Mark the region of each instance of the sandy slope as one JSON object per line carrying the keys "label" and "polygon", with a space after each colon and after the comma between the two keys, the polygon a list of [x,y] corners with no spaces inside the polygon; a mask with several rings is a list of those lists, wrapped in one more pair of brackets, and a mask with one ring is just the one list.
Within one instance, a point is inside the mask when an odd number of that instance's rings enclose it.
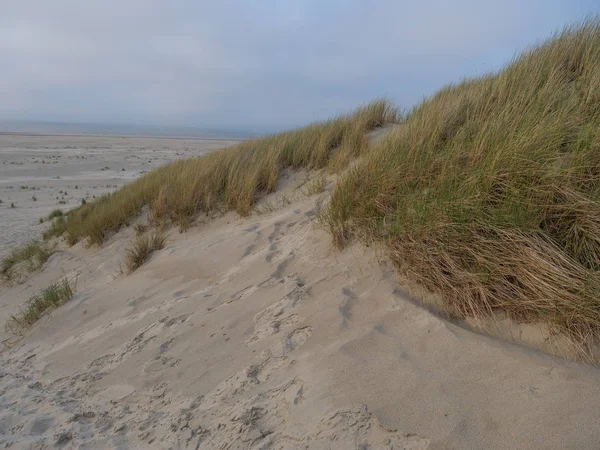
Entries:
{"label": "sandy slope", "polygon": [[172,229],[167,247],[153,256],[150,262],[130,276],[116,275],[125,243],[134,231],[122,231],[99,250],[75,247],[53,256],[44,271],[30,279],[29,284],[0,291],[0,320],[4,320],[27,297],[63,274],[78,277],[78,292],[72,301],[41,321],[20,344],[2,354],[0,373],[0,443],[15,448],[239,448],[476,449],[599,448],[600,372],[591,366],[570,362],[474,333],[438,318],[411,300],[406,290],[398,288],[395,272],[378,263],[371,250],[355,245],[340,253],[331,248],[328,235],[314,222],[315,206],[322,196],[300,199],[279,210],[245,219],[230,214],[181,234]]}
{"label": "sandy slope", "polygon": [[39,219],[48,215],[52,210],[59,208],[65,211],[80,205],[82,198],[88,201],[105,193],[113,191],[150,170],[178,158],[197,156],[210,151],[232,145],[235,141],[214,140],[92,136],[48,136],[9,134],[0,134],[0,228],[0,258],[12,248],[38,237],[48,224],[39,224]]}

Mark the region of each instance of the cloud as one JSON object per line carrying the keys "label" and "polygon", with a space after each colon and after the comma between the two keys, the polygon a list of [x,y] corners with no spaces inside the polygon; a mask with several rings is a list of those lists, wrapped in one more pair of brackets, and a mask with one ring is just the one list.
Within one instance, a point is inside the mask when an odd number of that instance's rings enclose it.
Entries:
{"label": "cloud", "polygon": [[276,0],[200,2],[188,0],[89,0],[8,0],[0,17],[0,59],[3,63],[0,81],[0,117],[6,119],[151,124],[250,129],[270,131],[301,124],[345,111],[382,94],[407,107],[451,81],[497,69],[519,51],[545,37],[568,22],[578,20],[596,8],[592,3],[554,0],[483,2],[470,0],[414,2],[389,0],[374,2],[351,0],[281,2]]}

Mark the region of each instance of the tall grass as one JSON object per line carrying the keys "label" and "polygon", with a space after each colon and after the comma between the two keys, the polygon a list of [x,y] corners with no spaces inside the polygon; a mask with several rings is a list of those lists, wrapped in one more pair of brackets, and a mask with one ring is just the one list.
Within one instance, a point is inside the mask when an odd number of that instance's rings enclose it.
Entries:
{"label": "tall grass", "polygon": [[[66,230],[66,220],[64,215],[60,215],[58,216],[53,216],[57,218],[52,221],[50,225],[43,233],[43,237],[44,241],[48,241],[54,237],[59,237],[63,235]],[[51,220],[51,218],[48,219]]]}
{"label": "tall grass", "polygon": [[502,72],[447,87],[409,113],[400,128],[374,147],[358,165],[350,169],[334,190],[329,208],[321,215],[341,247],[352,234],[384,244],[397,267],[426,287],[441,294],[456,316],[482,316],[501,308],[520,321],[542,320],[587,342],[600,333],[600,20],[592,19],[566,29],[513,61]]}
{"label": "tall grass", "polygon": [[211,153],[201,157],[177,161],[149,173],[114,193],[82,206],[70,213],[66,220],[65,227],[69,242],[73,243],[87,238],[91,244],[99,244],[109,234],[128,224],[145,206],[149,206],[151,219],[158,222],[166,220],[177,222],[184,228],[191,219],[200,212],[234,210],[243,215],[247,215],[258,198],[275,190],[279,176],[286,167],[317,169],[327,167],[338,169],[366,148],[365,133],[374,128],[397,120],[397,110],[384,100],[378,100],[358,109],[353,113],[320,123],[316,123],[299,129],[245,142],[225,150]]}

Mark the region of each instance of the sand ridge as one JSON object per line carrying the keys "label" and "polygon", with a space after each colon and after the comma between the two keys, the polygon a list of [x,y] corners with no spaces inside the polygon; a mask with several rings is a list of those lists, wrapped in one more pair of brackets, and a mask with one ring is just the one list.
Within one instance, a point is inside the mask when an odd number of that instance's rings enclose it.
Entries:
{"label": "sand ridge", "polygon": [[[373,251],[356,244],[339,253],[330,246],[330,238],[314,219],[318,203],[327,197],[328,193],[299,199],[275,211],[241,220],[232,213],[180,234],[171,229],[167,246],[131,276],[117,275],[124,244],[135,234],[130,228],[112,237],[100,250],[77,246],[53,256],[41,273],[31,278],[27,285],[1,290],[2,320],[33,291],[64,274],[78,277],[78,292],[72,301],[43,319],[19,345],[3,352],[0,370],[0,443],[17,448],[273,448],[277,449],[398,448],[595,448],[600,436],[595,413],[600,402],[600,373],[592,366],[567,361],[473,333],[441,319],[408,299],[410,292],[398,286],[395,270],[379,263]],[[302,176],[291,181],[301,185]]]}

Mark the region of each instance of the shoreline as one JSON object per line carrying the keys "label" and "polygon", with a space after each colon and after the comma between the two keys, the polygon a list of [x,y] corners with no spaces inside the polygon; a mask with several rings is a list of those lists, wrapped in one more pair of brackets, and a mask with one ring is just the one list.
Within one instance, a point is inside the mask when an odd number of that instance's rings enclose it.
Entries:
{"label": "shoreline", "polygon": [[0,258],[8,255],[11,249],[19,247],[34,239],[40,239],[48,223],[40,223],[51,211],[58,208],[65,212],[95,198],[114,191],[155,168],[178,159],[197,156],[241,142],[236,140],[208,139],[129,137],[78,135],[56,135],[9,133],[0,133],[0,226],[3,230],[0,240]]}
{"label": "shoreline", "polygon": [[193,140],[208,141],[223,141],[242,142],[246,140],[254,138],[256,136],[243,138],[222,136],[224,137],[208,137],[186,136],[175,136],[153,135],[130,135],[108,134],[89,134],[61,133],[57,134],[49,133],[22,132],[0,131],[0,137],[5,136],[42,137],[56,137],[109,138],[153,139]]}

